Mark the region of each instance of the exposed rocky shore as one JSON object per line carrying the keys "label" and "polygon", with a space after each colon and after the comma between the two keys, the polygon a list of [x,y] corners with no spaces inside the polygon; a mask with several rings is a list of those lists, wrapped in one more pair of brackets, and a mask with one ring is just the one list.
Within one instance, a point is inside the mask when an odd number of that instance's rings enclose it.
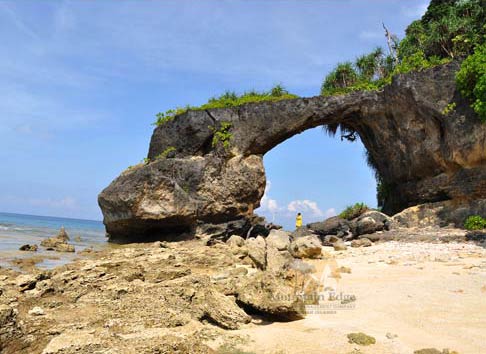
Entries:
{"label": "exposed rocky shore", "polygon": [[[373,312],[382,311],[383,297],[396,296],[399,307],[405,306],[404,311],[433,311],[437,305],[423,298],[425,293],[437,295],[437,301],[449,301],[456,296],[462,310],[484,312],[486,304],[476,297],[486,291],[486,271],[484,235],[478,234],[474,237],[459,229],[383,229],[367,236],[375,241],[365,245],[353,244],[359,237],[347,241],[339,237],[346,250],[323,244],[329,237],[321,237],[309,228],[301,231],[308,235],[293,235],[281,230],[271,230],[267,237],[258,236],[245,239],[235,235],[223,242],[208,238],[172,243],[159,242],[121,246],[117,249],[85,253],[84,258],[70,264],[50,270],[31,269],[26,274],[0,267],[0,348],[4,353],[237,353],[237,347],[256,353],[406,353],[426,347],[450,348],[458,350],[461,354],[485,351],[484,341],[463,338],[464,333],[457,327],[455,305],[448,304],[448,311],[422,316],[418,313],[412,316],[424,326],[440,320],[446,332],[431,337],[426,330],[420,338],[409,338],[411,327],[405,322],[411,315],[395,318],[400,324],[384,330]],[[348,343],[346,333],[365,332],[377,339],[369,350],[359,345]],[[387,289],[403,286],[420,303],[406,303]],[[485,318],[477,317],[473,326],[465,325],[469,333],[486,330]],[[427,284],[429,269],[442,277]],[[376,279],[363,289],[360,284],[369,277]],[[319,311],[330,307],[336,314]]]}

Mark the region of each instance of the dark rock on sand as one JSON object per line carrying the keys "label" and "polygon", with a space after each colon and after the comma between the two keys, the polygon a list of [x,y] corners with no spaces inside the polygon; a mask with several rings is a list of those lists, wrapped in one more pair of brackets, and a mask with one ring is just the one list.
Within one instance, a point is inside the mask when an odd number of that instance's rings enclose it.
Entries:
{"label": "dark rock on sand", "polygon": [[21,251],[25,251],[36,252],[38,250],[38,246],[36,245],[24,244],[26,245],[22,245],[19,249]]}

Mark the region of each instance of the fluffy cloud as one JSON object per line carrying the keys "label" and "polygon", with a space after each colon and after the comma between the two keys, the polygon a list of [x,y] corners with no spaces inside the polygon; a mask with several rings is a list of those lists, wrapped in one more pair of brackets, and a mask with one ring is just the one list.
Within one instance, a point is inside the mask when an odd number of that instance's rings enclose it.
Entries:
{"label": "fluffy cloud", "polygon": [[294,200],[289,203],[287,207],[288,211],[296,213],[296,212],[307,213],[311,215],[312,216],[320,217],[324,215],[321,209],[320,209],[315,201],[307,200]]}
{"label": "fluffy cloud", "polygon": [[260,209],[263,213],[267,211],[273,214],[277,212],[280,209],[276,200],[269,197],[269,192],[271,188],[271,182],[267,180],[265,191],[260,203],[261,204]]}

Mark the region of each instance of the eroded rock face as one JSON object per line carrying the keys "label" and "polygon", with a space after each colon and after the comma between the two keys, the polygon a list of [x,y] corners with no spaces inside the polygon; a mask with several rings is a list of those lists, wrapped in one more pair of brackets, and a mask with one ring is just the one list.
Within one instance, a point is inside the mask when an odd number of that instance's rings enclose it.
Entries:
{"label": "eroded rock face", "polygon": [[[385,198],[384,211],[389,214],[397,212],[414,205],[447,200],[471,200],[486,199],[486,150],[483,143],[486,138],[486,128],[456,91],[454,76],[459,64],[452,63],[421,72],[399,75],[382,91],[357,92],[333,97],[317,97],[250,104],[235,108],[188,112],[155,129],[151,142],[148,156],[153,162],[127,170],[100,194],[99,201],[107,231],[113,239],[127,238],[138,241],[157,236],[166,237],[171,233],[193,232],[198,222],[216,224],[251,217],[254,209],[258,207],[265,188],[265,174],[261,156],[281,142],[307,129],[322,125],[343,125],[357,132],[389,191]],[[230,146],[226,149],[219,144],[212,145],[214,130],[220,128],[222,122],[230,123]],[[443,110],[451,102],[457,103],[454,112],[444,116]],[[176,152],[169,158],[163,157],[168,148]]]}

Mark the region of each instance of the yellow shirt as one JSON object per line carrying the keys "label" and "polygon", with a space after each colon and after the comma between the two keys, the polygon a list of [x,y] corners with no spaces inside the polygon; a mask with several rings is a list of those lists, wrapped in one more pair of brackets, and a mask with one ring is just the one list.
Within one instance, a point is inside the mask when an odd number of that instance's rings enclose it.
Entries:
{"label": "yellow shirt", "polygon": [[296,218],[296,227],[301,227],[302,225],[302,215],[298,215]]}

